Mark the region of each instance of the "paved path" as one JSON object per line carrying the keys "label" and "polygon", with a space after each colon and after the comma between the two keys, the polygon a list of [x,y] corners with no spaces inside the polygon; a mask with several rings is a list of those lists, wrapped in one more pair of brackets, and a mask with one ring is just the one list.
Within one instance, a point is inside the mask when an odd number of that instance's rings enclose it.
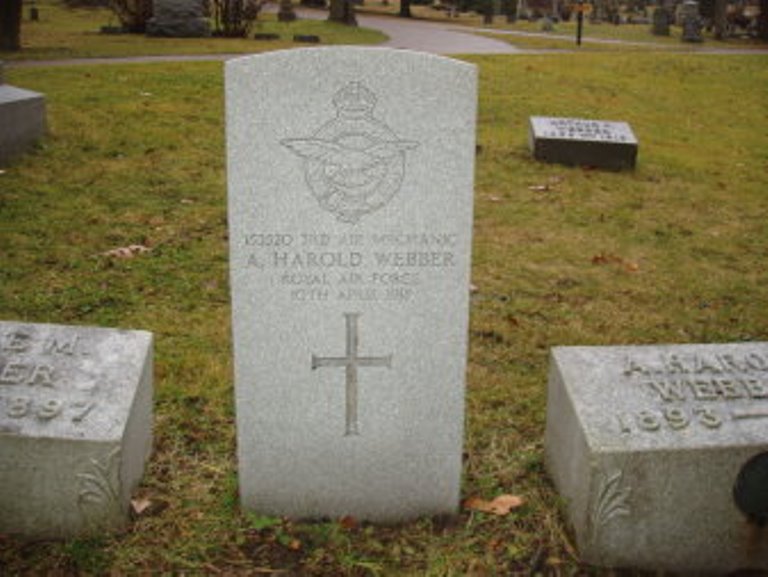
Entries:
{"label": "paved path", "polygon": [[[569,36],[547,33],[526,32],[461,26],[446,22],[437,22],[376,15],[358,14],[357,19],[360,26],[379,30],[389,36],[389,40],[378,46],[415,50],[447,55],[464,54],[523,54],[567,52],[567,50],[535,50],[518,48],[504,41],[481,36],[476,32],[513,36],[528,36],[574,40]],[[60,60],[31,61],[14,61],[6,62],[7,67],[64,66],[76,64],[92,64],[97,65],[111,63],[199,61],[220,61],[247,55],[240,53],[233,54],[138,56],[107,58],[87,58]],[[694,47],[684,51],[707,54],[757,54],[768,55],[768,50],[744,50],[702,47]],[[662,50],[681,50],[673,45],[591,38],[583,38],[584,43],[616,44],[657,47]],[[299,9],[300,18],[313,19],[327,19],[327,11]]]}

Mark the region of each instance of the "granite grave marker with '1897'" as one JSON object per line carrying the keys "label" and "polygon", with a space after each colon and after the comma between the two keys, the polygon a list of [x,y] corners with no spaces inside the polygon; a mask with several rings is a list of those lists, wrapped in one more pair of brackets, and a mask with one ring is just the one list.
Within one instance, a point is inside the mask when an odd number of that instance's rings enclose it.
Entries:
{"label": "granite grave marker with '1897'", "polygon": [[0,166],[5,166],[14,158],[28,149],[43,136],[46,130],[46,112],[45,95],[10,85],[4,83],[4,63],[0,60]]}
{"label": "granite grave marker with '1897'", "polygon": [[768,571],[768,343],[617,347],[562,347],[553,349],[549,382],[546,439],[547,466],[566,504],[583,560],[592,564],[611,567],[724,574],[740,570]]}
{"label": "granite grave marker with '1897'", "polygon": [[635,168],[638,149],[638,142],[630,126],[626,122],[533,116],[530,120],[529,143],[535,159],[546,162],[577,166],[586,166],[616,170]]}
{"label": "granite grave marker with '1897'", "polygon": [[36,538],[68,538],[94,535],[123,528],[129,520],[130,495],[140,481],[152,442],[152,335],[146,332],[70,326],[0,322],[0,532]]}
{"label": "granite grave marker with '1897'", "polygon": [[350,516],[375,521],[391,521],[457,511],[461,473],[475,139],[476,73],[473,65],[422,53],[374,48],[339,47],[285,51],[230,61],[226,65],[229,207],[240,496],[245,508],[269,514],[305,518]]}

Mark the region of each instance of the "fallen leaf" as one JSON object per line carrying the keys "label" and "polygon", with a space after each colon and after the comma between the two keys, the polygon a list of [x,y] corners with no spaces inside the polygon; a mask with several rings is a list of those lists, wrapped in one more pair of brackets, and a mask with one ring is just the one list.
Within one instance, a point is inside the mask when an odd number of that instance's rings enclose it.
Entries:
{"label": "fallen leaf", "polygon": [[169,503],[166,501],[158,499],[152,499],[145,497],[138,497],[130,501],[132,514],[136,518],[154,516],[158,515],[164,511],[169,507]]}
{"label": "fallen leaf", "polygon": [[144,498],[138,498],[136,499],[131,499],[131,505],[133,512],[136,516],[140,516],[152,506],[151,500]]}
{"label": "fallen leaf", "polygon": [[103,256],[126,259],[130,259],[140,254],[148,253],[151,249],[143,245],[128,245],[130,246],[116,248],[102,253]]}
{"label": "fallen leaf", "polygon": [[469,288],[470,294],[473,294],[478,292],[479,290],[477,286],[473,284],[470,284]]}
{"label": "fallen leaf", "polygon": [[635,262],[627,261],[625,263],[625,269],[629,272],[635,272],[639,271],[639,264]]}
{"label": "fallen leaf", "polygon": [[350,530],[356,529],[359,525],[358,521],[354,517],[350,516],[344,516],[339,520],[339,524],[343,529]]}
{"label": "fallen leaf", "polygon": [[497,497],[490,501],[484,500],[478,497],[470,497],[464,503],[464,508],[466,509],[489,513],[501,516],[507,515],[512,510],[521,507],[524,503],[524,499],[518,496],[505,494]]}
{"label": "fallen leaf", "polygon": [[530,190],[540,192],[545,192],[550,190],[550,186],[548,185],[533,185],[528,187],[529,189]]}

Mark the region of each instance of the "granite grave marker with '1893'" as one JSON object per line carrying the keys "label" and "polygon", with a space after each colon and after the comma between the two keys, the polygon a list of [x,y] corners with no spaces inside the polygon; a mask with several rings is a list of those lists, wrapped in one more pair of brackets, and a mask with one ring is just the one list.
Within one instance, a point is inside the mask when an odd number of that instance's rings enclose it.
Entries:
{"label": "granite grave marker with '1893'", "polygon": [[740,570],[768,571],[768,343],[617,347],[562,347],[553,349],[549,382],[546,439],[547,466],[559,491],[566,500],[568,515],[575,531],[582,558],[592,564],[611,567],[724,574]]}
{"label": "granite grave marker with '1893'", "polygon": [[635,168],[638,149],[638,142],[631,128],[626,122],[533,116],[530,120],[529,143],[535,159],[546,162],[577,166],[586,166],[616,170]]}
{"label": "granite grave marker with '1893'", "polygon": [[433,55],[385,49],[342,47],[279,52],[227,62],[226,75],[230,240],[240,494],[243,507],[264,513],[304,518],[351,516],[375,521],[391,521],[457,511],[461,473],[475,139],[476,67]]}
{"label": "granite grave marker with '1893'", "polygon": [[70,326],[0,322],[0,532],[36,538],[68,538],[94,535],[123,528],[129,520],[130,495],[140,481],[152,441],[152,335],[146,332]]}

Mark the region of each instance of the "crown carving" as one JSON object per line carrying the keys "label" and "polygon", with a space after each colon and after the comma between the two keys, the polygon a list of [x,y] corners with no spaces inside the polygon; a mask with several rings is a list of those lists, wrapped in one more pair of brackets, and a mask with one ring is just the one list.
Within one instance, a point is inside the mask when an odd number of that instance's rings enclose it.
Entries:
{"label": "crown carving", "polygon": [[361,113],[370,111],[376,106],[376,96],[360,82],[351,82],[337,92],[333,99],[333,103],[340,112],[344,112]]}

